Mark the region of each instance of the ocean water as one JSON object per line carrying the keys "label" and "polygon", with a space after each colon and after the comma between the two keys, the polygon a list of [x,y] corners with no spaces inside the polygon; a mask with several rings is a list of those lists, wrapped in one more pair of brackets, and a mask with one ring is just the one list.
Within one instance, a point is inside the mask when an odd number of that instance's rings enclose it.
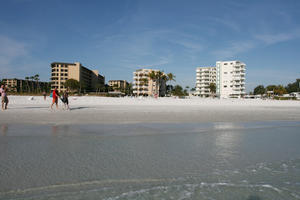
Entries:
{"label": "ocean water", "polygon": [[10,200],[15,199],[28,199],[32,200],[45,199],[61,200],[92,199],[120,200],[127,199],[173,199],[234,200],[279,200],[300,199],[300,122],[275,121],[275,122],[180,124],[139,124],[105,125],[22,125],[0,124],[0,199]]}

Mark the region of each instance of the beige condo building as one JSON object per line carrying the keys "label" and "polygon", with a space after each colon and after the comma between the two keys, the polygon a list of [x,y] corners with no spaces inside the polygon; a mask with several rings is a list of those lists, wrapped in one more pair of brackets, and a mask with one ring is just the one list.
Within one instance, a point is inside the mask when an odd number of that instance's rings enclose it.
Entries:
{"label": "beige condo building", "polygon": [[152,71],[157,72],[160,70],[148,69],[140,69],[133,72],[133,91],[134,95],[139,96],[165,96],[166,92],[166,81],[162,80],[159,83],[149,78],[149,76],[148,76]]}
{"label": "beige condo building", "polygon": [[117,87],[118,88],[122,90],[125,90],[126,88],[129,84],[126,80],[110,80],[108,83],[108,85],[114,89],[114,91]]}
{"label": "beige condo building", "polygon": [[210,84],[213,83],[215,84],[216,82],[216,67],[198,67],[196,70],[196,91],[195,95],[202,97],[208,97],[214,94],[210,91]]}
{"label": "beige condo building", "polygon": [[72,63],[53,62],[52,64],[51,62],[51,89],[53,89],[57,87],[59,91],[65,91],[66,87],[64,85],[65,81],[69,79],[74,79],[80,82],[87,91],[95,91],[98,89],[96,88],[104,87],[105,81],[105,77],[99,74],[98,70],[91,70],[85,67],[78,62]]}

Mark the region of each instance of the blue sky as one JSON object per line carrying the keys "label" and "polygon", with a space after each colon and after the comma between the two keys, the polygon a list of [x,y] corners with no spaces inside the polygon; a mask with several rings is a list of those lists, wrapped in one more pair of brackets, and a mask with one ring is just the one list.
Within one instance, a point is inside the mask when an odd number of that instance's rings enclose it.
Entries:
{"label": "blue sky", "polygon": [[246,77],[246,89],[250,92],[257,84],[286,84],[300,77],[300,65],[298,60],[300,56],[300,0],[294,0],[250,0],[213,0],[209,1],[189,0],[109,0],[105,1],[97,0],[50,0],[0,0],[0,78],[13,77],[22,78],[38,73],[43,81],[50,81],[50,62],[80,62],[85,66],[92,69],[97,69],[106,77],[106,81],[113,79],[125,79],[132,82],[132,71],[141,68],[152,68],[174,73],[176,77],[176,83],[185,86],[195,87],[195,69],[199,66],[213,66],[217,60],[239,60],[245,62],[247,66]]}

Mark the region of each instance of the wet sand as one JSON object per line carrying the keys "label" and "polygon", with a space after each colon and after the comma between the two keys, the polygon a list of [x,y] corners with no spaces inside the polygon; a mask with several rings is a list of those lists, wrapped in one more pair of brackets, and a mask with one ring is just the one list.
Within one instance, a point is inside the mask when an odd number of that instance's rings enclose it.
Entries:
{"label": "wet sand", "polygon": [[7,125],[5,134],[0,136],[0,199],[10,200],[21,199],[42,200],[50,199],[63,200],[70,199],[74,200],[89,199],[123,200],[156,199],[203,199],[230,200],[234,199],[249,200],[299,200],[300,169],[299,122],[277,122],[215,123],[145,124],[95,125]]}

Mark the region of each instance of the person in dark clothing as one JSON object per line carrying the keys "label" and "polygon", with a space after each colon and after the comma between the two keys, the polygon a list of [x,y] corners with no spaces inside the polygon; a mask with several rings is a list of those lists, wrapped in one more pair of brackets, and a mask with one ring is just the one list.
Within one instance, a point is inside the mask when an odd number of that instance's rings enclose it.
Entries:
{"label": "person in dark clothing", "polygon": [[66,109],[70,110],[69,106],[69,102],[68,99],[69,95],[67,91],[64,91],[62,98],[62,102],[63,102]]}

